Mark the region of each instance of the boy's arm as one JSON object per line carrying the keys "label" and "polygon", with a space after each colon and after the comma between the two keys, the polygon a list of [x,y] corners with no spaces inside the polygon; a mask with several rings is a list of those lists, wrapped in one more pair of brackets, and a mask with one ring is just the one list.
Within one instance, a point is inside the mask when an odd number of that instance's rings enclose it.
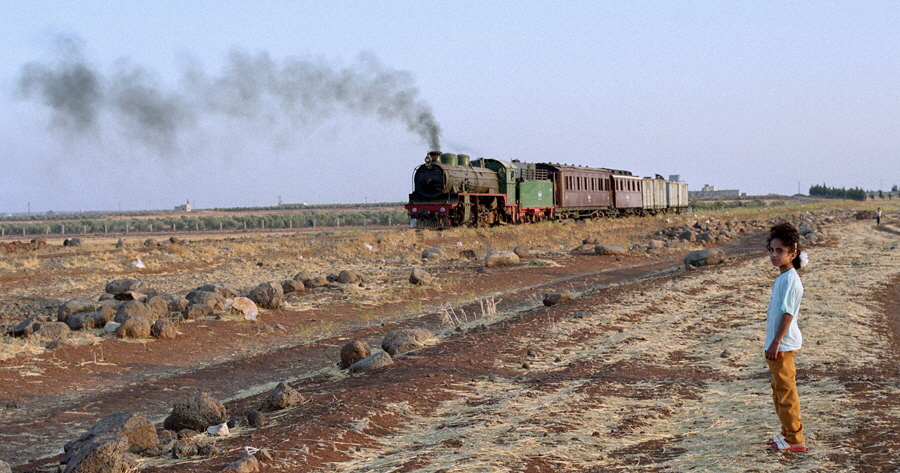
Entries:
{"label": "boy's arm", "polygon": [[784,313],[781,318],[779,325],[772,342],[770,346],[766,349],[765,354],[766,359],[771,360],[777,360],[781,341],[789,329],[793,316],[788,313]]}

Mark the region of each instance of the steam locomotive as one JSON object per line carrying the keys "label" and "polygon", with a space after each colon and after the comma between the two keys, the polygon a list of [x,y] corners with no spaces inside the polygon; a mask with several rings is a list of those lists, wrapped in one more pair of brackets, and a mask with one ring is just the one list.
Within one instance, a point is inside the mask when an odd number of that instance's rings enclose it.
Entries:
{"label": "steam locomotive", "polygon": [[515,224],[567,218],[581,219],[607,216],[644,215],[673,211],[678,212],[688,206],[688,183],[665,180],[662,176],[638,177],[628,171],[548,163],[526,163],[516,160],[510,162],[485,158],[472,159],[466,155],[433,151],[428,153],[423,164],[416,168],[413,175],[413,189],[406,207],[412,228],[443,229],[458,226],[483,227],[504,224]]}

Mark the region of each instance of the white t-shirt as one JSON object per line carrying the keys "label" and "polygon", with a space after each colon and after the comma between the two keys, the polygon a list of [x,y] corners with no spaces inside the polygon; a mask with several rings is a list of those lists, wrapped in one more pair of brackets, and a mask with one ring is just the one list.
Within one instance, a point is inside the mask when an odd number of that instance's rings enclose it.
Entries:
{"label": "white t-shirt", "polygon": [[802,344],[802,336],[797,324],[800,306],[803,294],[803,288],[800,278],[795,269],[792,268],[778,276],[774,284],[767,313],[766,340],[764,349],[768,349],[772,342],[780,324],[782,315],[786,313],[791,314],[793,318],[779,348],[779,352],[799,350]]}

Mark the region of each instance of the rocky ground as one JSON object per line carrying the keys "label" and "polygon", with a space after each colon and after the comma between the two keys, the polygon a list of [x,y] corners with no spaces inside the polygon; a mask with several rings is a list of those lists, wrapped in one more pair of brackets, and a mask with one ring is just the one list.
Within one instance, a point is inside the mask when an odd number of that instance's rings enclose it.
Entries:
{"label": "rocky ground", "polygon": [[[561,226],[556,237],[502,239],[498,234],[457,234],[396,237],[392,232],[329,236],[336,259],[323,263],[324,249],[303,242],[323,235],[216,241],[216,245],[73,255],[65,257],[30,255],[1,260],[11,269],[0,274],[8,326],[84,292],[94,295],[116,276],[139,276],[164,290],[183,293],[201,284],[224,281],[246,291],[259,282],[307,270],[329,273],[360,259],[367,278],[365,285],[327,287],[290,296],[283,310],[264,311],[257,323],[226,317],[180,322],[175,340],[112,339],[97,332],[70,335],[87,341],[47,351],[45,341],[5,338],[0,393],[8,408],[2,411],[0,456],[18,471],[56,471],[58,449],[104,416],[117,412],[138,412],[160,426],[174,405],[204,392],[223,402],[230,418],[255,410],[279,381],[284,381],[305,397],[301,403],[269,413],[267,426],[236,425],[227,437],[195,439],[215,447],[211,455],[174,459],[171,454],[135,456],[140,468],[150,471],[221,471],[245,455],[244,447],[266,448],[270,453],[260,471],[894,471],[900,468],[900,407],[898,393],[900,323],[892,316],[900,306],[900,229],[821,214],[815,218],[825,237],[809,249],[811,264],[801,273],[806,289],[801,318],[805,346],[798,359],[800,388],[810,449],[807,454],[767,455],[760,446],[777,427],[762,352],[765,306],[775,273],[761,251],[760,227],[734,225],[734,235],[704,245],[724,247],[729,257],[724,264],[685,271],[682,258],[703,244],[650,244],[664,230],[685,222],[659,220],[610,224],[602,228]],[[384,334],[399,328],[428,328],[437,335],[425,347],[395,358],[392,365],[353,376],[337,367],[340,347],[357,339],[377,350]],[[453,258],[458,249],[510,249],[525,241],[539,253],[515,266],[482,269],[482,261]],[[599,255],[578,243],[588,235],[630,247],[626,255]],[[406,280],[410,266],[423,266],[436,277],[432,286],[411,286]],[[571,291],[575,299],[547,307],[541,301],[545,292]],[[383,254],[360,258],[344,250],[347,246],[368,244]],[[421,250],[443,246],[450,259],[419,261]],[[140,271],[126,267],[139,256],[149,265]],[[378,245],[399,249],[394,255]]]}

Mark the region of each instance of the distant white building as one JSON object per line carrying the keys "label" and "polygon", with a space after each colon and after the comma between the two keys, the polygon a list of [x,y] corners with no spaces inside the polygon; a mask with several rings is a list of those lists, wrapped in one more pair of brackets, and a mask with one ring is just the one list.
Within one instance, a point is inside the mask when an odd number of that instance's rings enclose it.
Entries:
{"label": "distant white building", "polygon": [[174,210],[177,211],[181,211],[190,212],[191,210],[191,205],[189,201],[187,199],[186,203],[175,207]]}
{"label": "distant white building", "polygon": [[737,189],[733,190],[716,190],[715,186],[705,184],[700,191],[689,191],[689,198],[712,197],[739,197],[743,194]]}

